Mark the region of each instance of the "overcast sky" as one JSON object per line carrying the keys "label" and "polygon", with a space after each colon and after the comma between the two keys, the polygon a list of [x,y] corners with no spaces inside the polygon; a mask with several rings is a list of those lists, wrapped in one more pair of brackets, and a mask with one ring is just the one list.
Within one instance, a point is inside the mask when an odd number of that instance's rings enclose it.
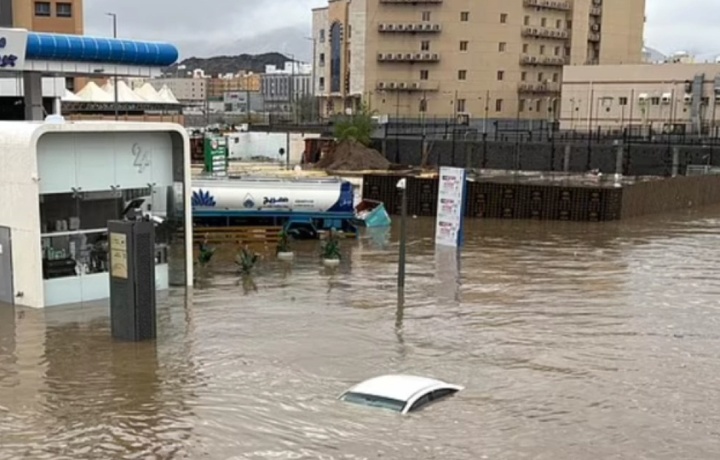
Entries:
{"label": "overcast sky", "polygon": [[[112,34],[111,21],[105,14],[111,11],[118,14],[120,37],[169,41],[179,46],[183,57],[275,51],[295,54],[305,59],[311,56],[312,43],[302,39],[310,33],[311,8],[326,5],[328,0],[204,0],[200,2],[188,0],[85,0],[86,34],[108,36]],[[716,24],[720,16],[720,0],[647,0],[646,45],[667,53],[680,50],[689,51],[703,58],[711,58],[720,54],[720,31]]]}

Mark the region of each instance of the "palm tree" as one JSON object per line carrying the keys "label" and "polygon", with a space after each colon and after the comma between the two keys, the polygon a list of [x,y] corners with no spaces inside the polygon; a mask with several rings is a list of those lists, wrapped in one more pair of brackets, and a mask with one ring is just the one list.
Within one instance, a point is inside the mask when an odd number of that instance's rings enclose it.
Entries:
{"label": "palm tree", "polygon": [[368,147],[372,141],[372,135],[375,128],[373,118],[374,112],[370,111],[368,107],[363,104],[359,110],[352,115],[339,117],[335,123],[335,136],[338,142],[349,141],[354,141]]}

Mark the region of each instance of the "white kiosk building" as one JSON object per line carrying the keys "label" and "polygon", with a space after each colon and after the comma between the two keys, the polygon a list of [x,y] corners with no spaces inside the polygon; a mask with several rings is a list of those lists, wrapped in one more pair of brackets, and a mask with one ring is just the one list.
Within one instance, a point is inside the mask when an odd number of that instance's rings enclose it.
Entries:
{"label": "white kiosk building", "polygon": [[1,122],[0,127],[0,192],[5,199],[0,200],[0,302],[37,308],[94,301],[109,298],[109,282],[107,221],[120,219],[127,202],[139,197],[150,197],[150,206],[168,210],[156,233],[156,283],[158,290],[166,290],[172,285],[192,286],[192,237],[176,238],[180,235],[192,235],[192,219],[190,201],[190,183],[189,138],[180,125],[158,123],[52,122]]}
{"label": "white kiosk building", "polygon": [[166,221],[158,226],[156,234],[156,284],[159,290],[175,285],[191,286],[193,281],[189,141],[185,129],[176,124],[153,123],[65,122],[58,116],[46,120],[42,100],[42,79],[46,77],[90,75],[97,77],[104,75],[151,77],[160,74],[160,68],[174,63],[178,56],[177,49],[169,44],[54,34],[40,34],[17,29],[0,29],[0,79],[15,79],[22,84],[26,119],[35,121],[0,122],[0,253],[0,303],[40,308],[49,306],[99,301],[109,297],[107,220],[120,219],[128,202],[139,197],[147,197],[151,204],[167,210]]}

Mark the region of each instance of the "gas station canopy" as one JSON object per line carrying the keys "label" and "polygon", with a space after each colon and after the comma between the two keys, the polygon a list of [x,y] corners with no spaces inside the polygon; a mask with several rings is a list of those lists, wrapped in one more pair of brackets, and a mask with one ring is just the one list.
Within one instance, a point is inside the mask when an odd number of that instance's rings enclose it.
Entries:
{"label": "gas station canopy", "polygon": [[160,69],[175,63],[179,55],[177,48],[170,44],[164,43],[70,35],[29,32],[23,29],[0,29],[0,70],[20,72],[24,71],[55,75],[59,74],[70,75],[111,75],[145,77],[151,77],[160,74]]}

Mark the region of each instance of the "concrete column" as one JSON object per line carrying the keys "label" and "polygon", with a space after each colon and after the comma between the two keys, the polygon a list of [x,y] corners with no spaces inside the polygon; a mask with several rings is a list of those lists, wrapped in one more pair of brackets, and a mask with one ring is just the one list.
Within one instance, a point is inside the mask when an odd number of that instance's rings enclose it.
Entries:
{"label": "concrete column", "polygon": [[680,156],[679,149],[678,147],[673,147],[672,150],[672,169],[671,176],[673,177],[677,177],[679,173]]}
{"label": "concrete column", "polygon": [[566,144],[564,150],[563,167],[563,171],[566,172],[566,173],[570,171],[570,160],[571,152],[572,148],[570,144]]}
{"label": "concrete column", "polygon": [[32,121],[44,120],[44,112],[42,94],[42,81],[41,74],[37,72],[23,72],[24,103],[25,107],[25,120]]}
{"label": "concrete column", "polygon": [[56,115],[62,115],[62,104],[61,99],[62,98],[58,97],[53,99],[53,114]]}

